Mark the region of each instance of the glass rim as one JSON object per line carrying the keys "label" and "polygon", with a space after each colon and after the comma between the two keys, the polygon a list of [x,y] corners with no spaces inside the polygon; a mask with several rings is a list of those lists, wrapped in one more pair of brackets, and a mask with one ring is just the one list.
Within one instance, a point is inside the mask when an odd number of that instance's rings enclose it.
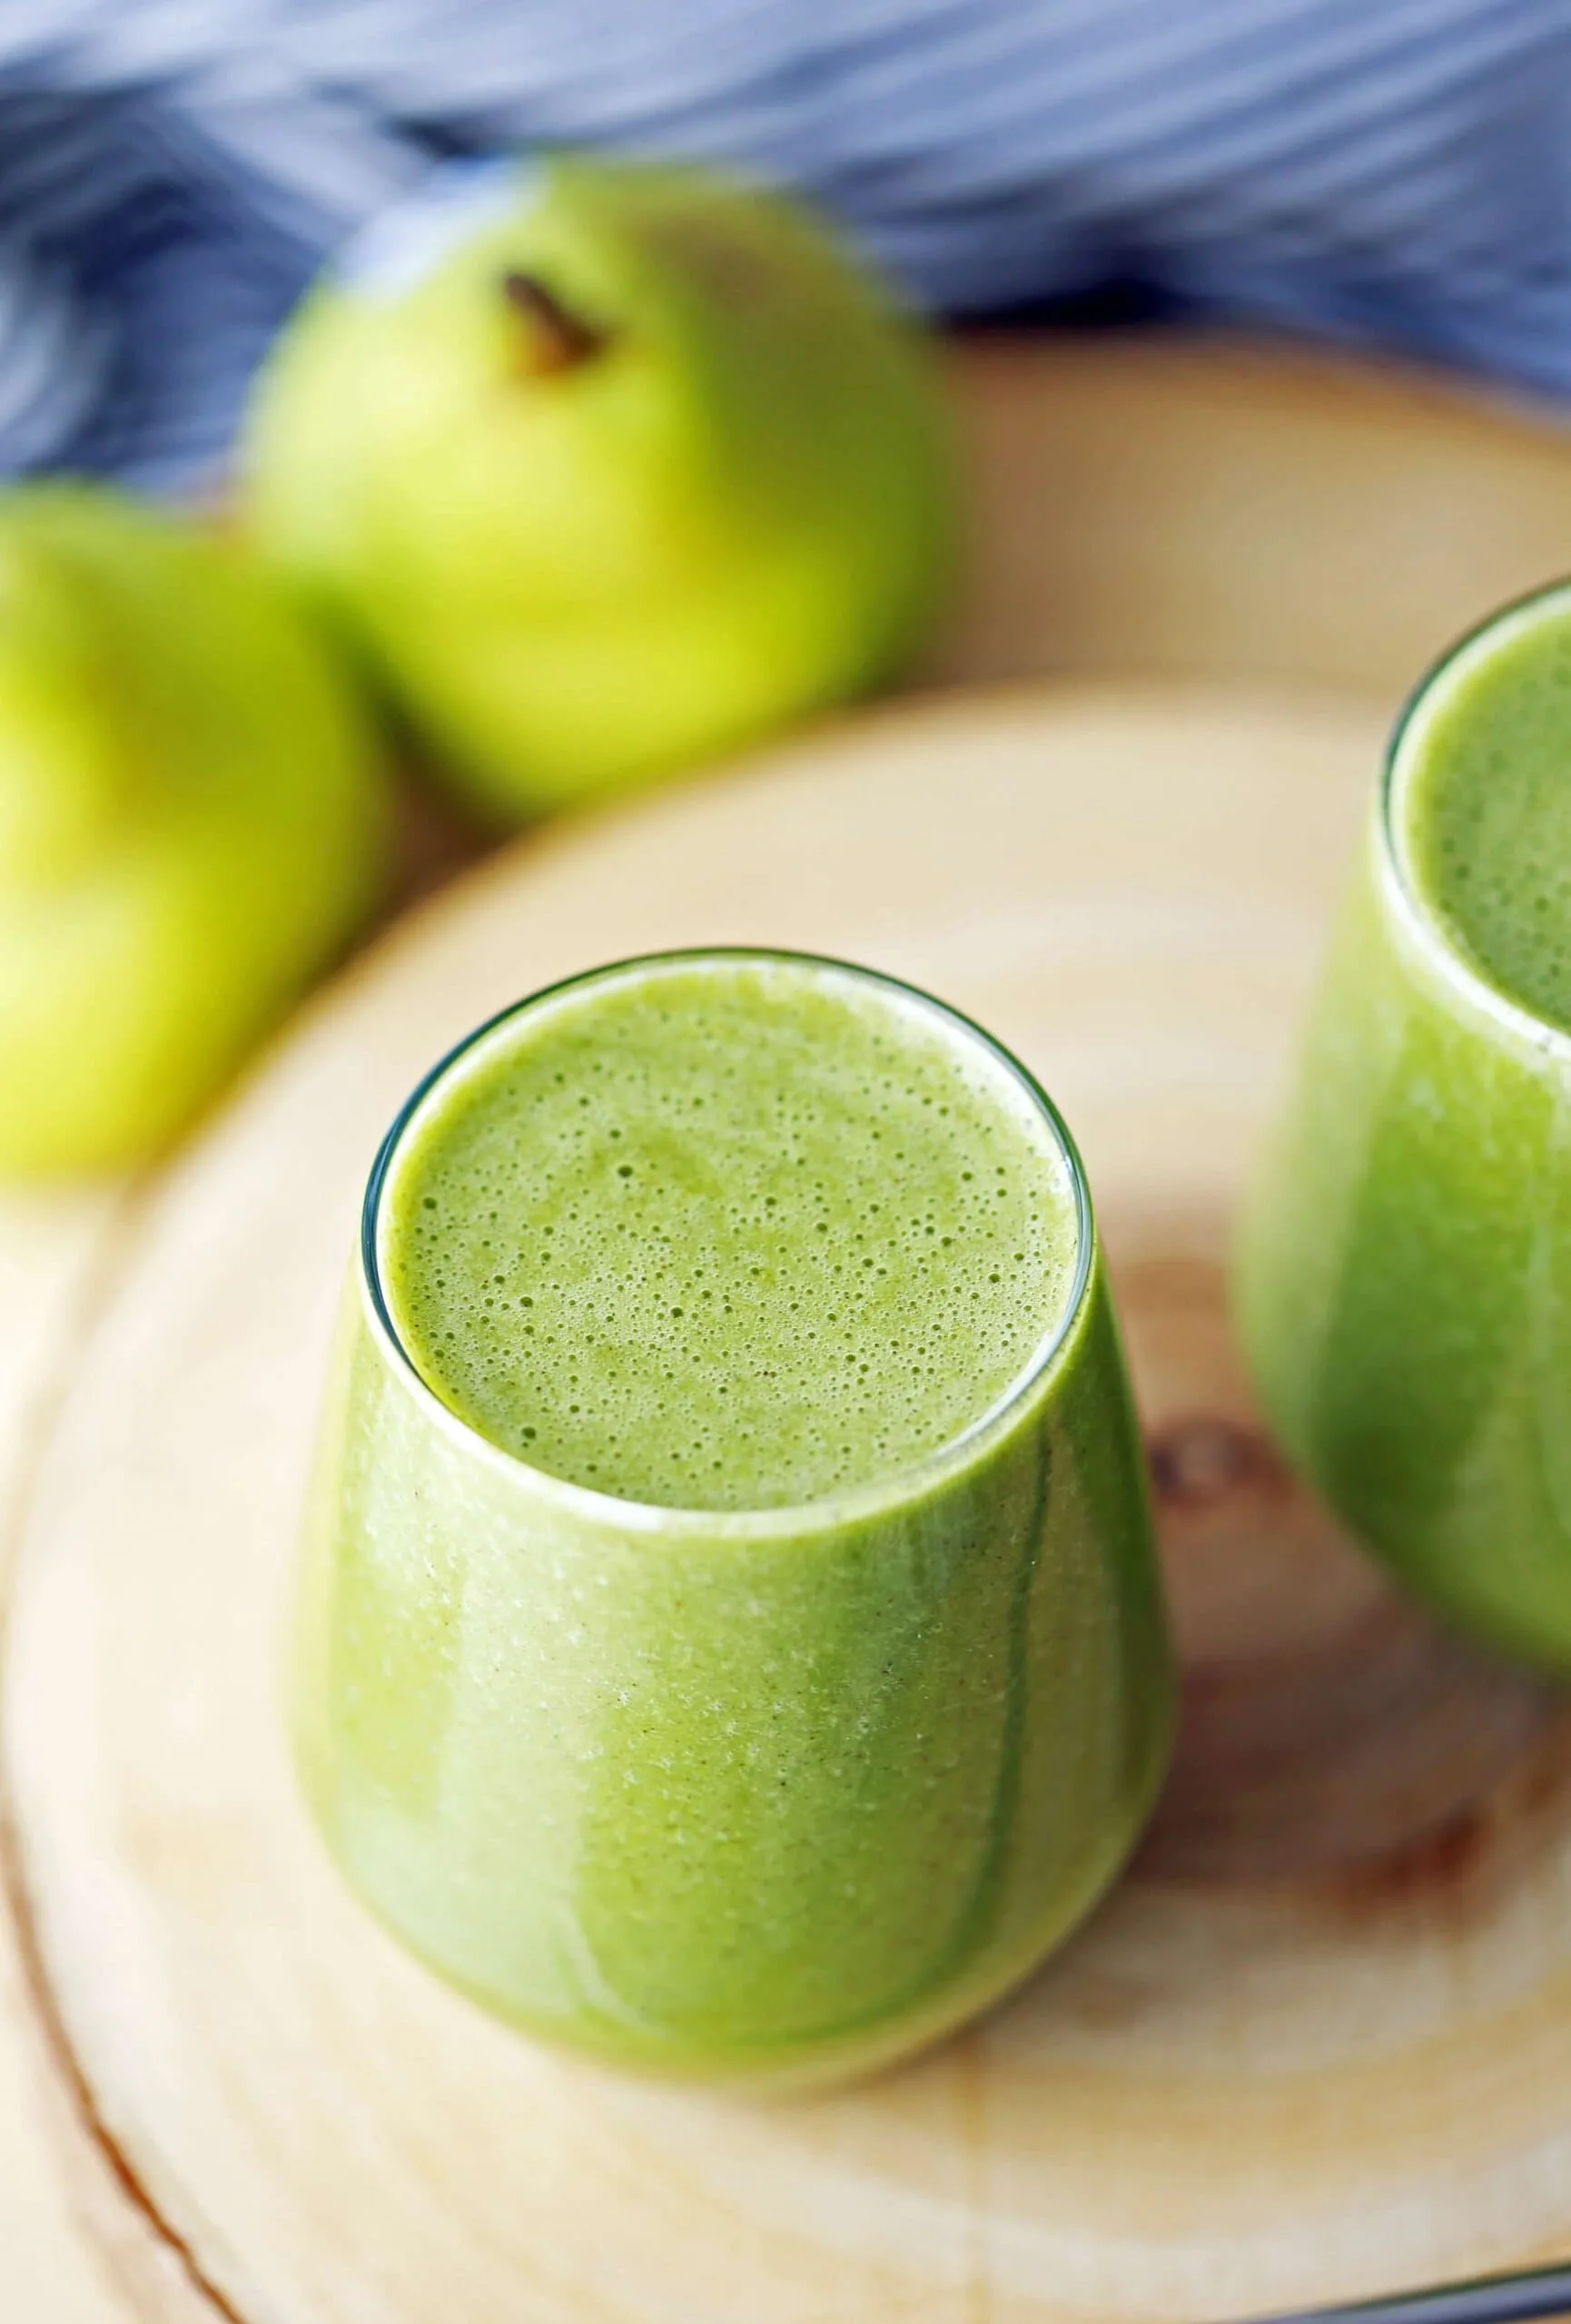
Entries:
{"label": "glass rim", "polygon": [[[969,1016],[908,980],[839,958],[781,947],[715,944],[640,953],[575,972],[529,992],[485,1019],[442,1054],[410,1090],[379,1146],[361,1199],[358,1271],[373,1327],[423,1403],[469,1453],[497,1463],[578,1516],[627,1531],[653,1533],[694,1532],[746,1539],[826,1529],[896,1508],[966,1467],[983,1443],[1001,1436],[1044,1383],[1073,1334],[1086,1305],[1095,1258],[1095,1225],[1089,1184],[1077,1145],[1061,1112],[1039,1080],[1011,1050]],[[895,997],[901,1005],[916,1004],[1003,1068],[1047,1131],[1066,1171],[1073,1204],[1077,1243],[1074,1271],[1062,1308],[1020,1371],[994,1401],[937,1451],[883,1479],[802,1502],[743,1509],[706,1509],[627,1499],[564,1478],[499,1445],[451,1408],[425,1377],[400,1336],[383,1285],[380,1256],[383,1201],[408,1133],[453,1071],[526,1011],[595,983],[652,970],[726,961],[779,963],[847,977]]]}
{"label": "glass rim", "polygon": [[1541,1053],[1556,1052],[1571,1059],[1571,1033],[1503,990],[1462,950],[1423,891],[1402,827],[1408,792],[1428,723],[1444,705],[1459,679],[1511,637],[1528,632],[1559,608],[1571,612],[1571,575],[1561,575],[1506,602],[1474,623],[1434,658],[1409,691],[1395,720],[1385,749],[1378,802],[1377,828],[1381,861],[1411,939],[1463,1000],[1514,1039]]}

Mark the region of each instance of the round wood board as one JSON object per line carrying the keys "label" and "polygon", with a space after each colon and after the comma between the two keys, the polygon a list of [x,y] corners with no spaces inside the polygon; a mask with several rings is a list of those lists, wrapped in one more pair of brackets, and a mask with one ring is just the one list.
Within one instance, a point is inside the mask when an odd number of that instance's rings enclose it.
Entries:
{"label": "round wood board", "polygon": [[[1571,2164],[1571,1721],[1534,1685],[1438,1637],[1299,1497],[1255,1427],[1228,1339],[1220,1275],[1230,1207],[1280,1069],[1377,754],[1379,718],[1310,699],[1112,686],[1023,694],[883,713],[641,809],[514,851],[415,918],[344,982],[151,1203],[77,1372],[34,1496],[13,1615],[5,1736],[17,1853],[40,1981],[94,2118],[182,2255],[172,2301],[214,2300],[252,2323],[821,2324],[833,2318],[944,2324],[1229,2314],[1519,2259],[1565,2235]],[[296,1801],[276,1716],[276,1632],[326,1338],[373,1144],[409,1084],[453,1036],[518,992],[603,957],[668,944],[745,940],[860,956],[948,995],[1013,1043],[1061,1098],[1084,1145],[1133,1344],[1185,1658],[1184,1735],[1169,1797],[1136,1870],[1090,1926],[1013,2004],[917,2064],[842,2097],[773,2107],[666,2091],[583,2068],[500,2030],[404,1957],[340,1887]]]}
{"label": "round wood board", "polygon": [[[1436,646],[1479,610],[1571,563],[1571,444],[1554,418],[1410,371],[1294,350],[1169,337],[1066,340],[965,339],[949,351],[973,517],[968,581],[925,679],[949,687],[1052,672],[1201,674],[1222,682],[1270,678],[1362,692],[1389,708]],[[60,2030],[25,1917],[0,1906],[0,2314],[36,2324],[128,2324],[133,2318],[212,2319],[201,2270],[99,2116]],[[139,1189],[112,1188],[57,1198],[0,1199],[0,1623],[42,1446],[139,1215]],[[454,851],[440,825],[411,835],[414,884],[439,879]],[[1494,2222],[1478,2245],[1516,2253],[1514,2213]],[[370,2290],[357,2314],[382,2314]]]}

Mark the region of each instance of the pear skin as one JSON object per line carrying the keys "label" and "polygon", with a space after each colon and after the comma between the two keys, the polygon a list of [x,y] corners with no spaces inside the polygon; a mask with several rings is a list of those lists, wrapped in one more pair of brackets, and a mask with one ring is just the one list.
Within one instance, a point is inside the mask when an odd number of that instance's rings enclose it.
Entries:
{"label": "pear skin", "polygon": [[924,335],[810,218],[789,203],[696,170],[565,160],[496,165],[456,178],[447,207],[380,223],[302,304],[264,369],[249,419],[244,460],[249,521],[262,549],[345,632],[471,802],[502,822],[578,803],[704,758],[884,682],[913,655],[928,631],[953,566],[956,492],[946,416]]}
{"label": "pear skin", "polygon": [[384,775],[361,709],[296,609],[233,551],[98,487],[62,484],[18,487],[0,496],[0,1174],[27,1178],[125,1168],[161,1152],[214,1095],[256,1041],[368,912],[382,881],[390,828]]}

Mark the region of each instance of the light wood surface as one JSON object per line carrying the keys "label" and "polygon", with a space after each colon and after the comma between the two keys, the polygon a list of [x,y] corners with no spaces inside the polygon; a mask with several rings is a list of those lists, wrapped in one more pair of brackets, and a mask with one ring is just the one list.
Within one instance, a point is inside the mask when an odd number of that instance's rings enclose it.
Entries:
{"label": "light wood surface", "polygon": [[[1571,450],[1546,422],[1422,381],[1286,354],[1170,342],[965,346],[953,359],[976,512],[971,581],[929,678],[945,684],[1062,669],[1304,679],[1368,693],[1385,711],[1438,644],[1483,606],[1571,563]],[[11,1923],[0,1913],[0,2315],[42,2324],[125,2324],[128,2317],[212,2315],[199,2281],[212,2254],[189,2254],[131,2163],[49,2016],[53,1999]],[[93,1317],[134,1242],[136,1191],[114,1188],[64,1201],[0,1204],[0,1601],[54,1402],[83,1364]],[[1251,1721],[1261,1702],[1249,1663],[1224,1658],[1191,1706],[1178,1801],[1157,1845],[1181,1870],[1301,1853],[1316,1828],[1317,1751],[1299,1749],[1295,1718],[1332,1755],[1388,1756],[1379,1720],[1327,1711],[1326,1689],[1309,1683],[1268,1707],[1282,1729],[1269,1782]],[[1190,1564],[1252,1571],[1228,1544],[1280,1490],[1269,1461],[1245,1435],[1202,1427],[1159,1446]],[[1153,1413],[1184,1403],[1204,1346],[1222,1407],[1235,1393],[1209,1261],[1159,1251],[1134,1287]],[[1479,1765],[1508,1762],[1536,1714],[1513,1689],[1490,1693],[1454,1775],[1438,1737],[1455,1734],[1446,1671],[1428,1649],[1408,1649],[1407,1769],[1420,1820],[1479,1782]],[[1087,891],[1081,887],[1051,970],[1070,988],[1107,965],[1072,956]],[[1029,958],[1034,937],[970,905],[994,961]],[[1148,959],[1165,923],[1161,909],[1122,921],[1117,945]],[[1328,1638],[1349,1570],[1318,1556],[1307,1538],[1299,1547],[1330,1590]],[[369,2253],[355,2317],[399,2313],[378,2301],[384,2272]],[[1201,2308],[1224,2290],[1175,2276],[1166,2304]],[[1507,2204],[1490,2231],[1491,2247],[1517,2255],[1524,2221]],[[1207,1512],[1206,1478],[1233,1480],[1226,1526]],[[1229,1624],[1214,1591],[1201,1618],[1181,1572],[1186,1621]],[[854,2247],[855,2197],[845,2191],[825,2199]],[[1392,1812],[1374,1788],[1371,1844],[1388,1845]],[[1349,1784],[1319,1786],[1332,1812],[1344,1825]],[[1211,1220],[1227,1173],[1220,1164],[1196,1212]],[[1126,1017],[1137,1024],[1147,987],[1135,960]],[[810,891],[823,867],[789,856],[790,875]],[[420,2141],[420,2124],[393,2122],[381,2135]],[[1237,984],[1257,974],[1240,937]],[[1249,1784],[1233,1780],[1240,1748],[1256,1770]],[[1375,2275],[1399,2273],[1399,2240]],[[1273,1539],[1290,1551],[1295,1528],[1273,1525]],[[933,980],[956,985],[937,956]],[[835,853],[832,822],[818,853]]]}
{"label": "light wood surface", "polygon": [[[1272,1090],[1379,743],[1378,716],[1316,701],[1126,685],[893,711],[822,734],[756,769],[515,852],[407,927],[303,1026],[288,1051],[154,1197],[75,1374],[33,1499],[14,1608],[5,1745],[22,1866],[42,1961],[72,2053],[121,2154],[207,2283],[242,2316],[289,2324],[444,2324],[448,2317],[787,2324],[852,2316],[944,2324],[1227,2314],[1513,2259],[1564,2233],[1571,2177],[1571,1721],[1532,1686],[1438,1639],[1296,1496],[1255,1430],[1226,1338],[1220,1276],[1229,1208]],[[1088,1932],[1010,2008],[914,2068],[835,2100],[768,2109],[629,2085],[554,2057],[494,2026],[400,1955],[343,1892],[306,1826],[285,1765],[275,1699],[277,1624],[327,1334],[369,1156],[403,1090],[454,1035],[519,991],[613,952],[742,938],[851,953],[944,992],[995,1029],[1045,1077],[1082,1137],[1128,1315],[1175,1576],[1190,1708],[1176,1782],[1140,1866]]]}
{"label": "light wood surface", "polygon": [[957,368],[973,515],[973,578],[935,663],[937,675],[967,683],[1047,671],[1122,671],[1315,683],[1398,698],[1438,649],[1489,606],[1571,566],[1571,448],[1564,424],[1402,371],[1261,349],[1146,339],[1071,343],[1028,352],[977,348]]}

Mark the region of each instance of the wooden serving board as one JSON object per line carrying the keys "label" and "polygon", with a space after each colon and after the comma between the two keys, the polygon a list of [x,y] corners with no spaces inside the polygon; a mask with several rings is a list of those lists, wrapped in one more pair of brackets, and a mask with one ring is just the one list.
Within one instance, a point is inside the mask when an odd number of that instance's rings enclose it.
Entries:
{"label": "wooden serving board", "polygon": [[[415,919],[329,999],[200,1149],[153,1196],[75,1373],[32,1501],[13,1615],[5,1739],[22,1889],[42,1979],[93,2112],[183,2254],[188,2283],[258,2324],[445,2324],[448,2318],[759,2324],[885,2318],[923,2324],[1226,2314],[1517,2257],[1565,2232],[1571,2159],[1571,1719],[1535,1687],[1437,1636],[1316,1518],[1256,1430],[1227,1338],[1221,1273],[1230,1207],[1273,1088],[1378,752],[1379,718],[1313,701],[1129,685],[986,697],[860,718],[740,773],[511,853]],[[1132,1336],[1182,1634],[1189,1703],[1174,1785],[1137,1871],[1082,1937],[1009,2008],[917,2065],[839,2099],[773,2108],[633,2085],[550,2054],[496,2027],[403,1957],[340,1887],[295,1798],[278,1721],[276,1635],[327,1335],[370,1155],[404,1090],[454,1036],[515,994],[607,955],[674,943],[772,941],[865,958],[949,995],[1017,1048],[1061,1098],[1083,1143]]]}
{"label": "wooden serving board", "polygon": [[[1553,1802],[1553,1722],[1532,1692],[1438,1648],[1322,1538],[1250,1430],[1220,1316],[1216,1268],[1224,1211],[1295,1006],[1378,724],[1432,648],[1481,607],[1571,563],[1571,447],[1547,424],[1418,379],[1247,348],[1119,342],[962,346],[953,362],[976,514],[970,585],[927,680],[943,687],[1057,671],[1304,682],[1367,694],[1377,712],[1187,695],[979,709],[978,731],[884,724],[803,752],[803,773],[708,789],[516,859],[366,973],[169,1185],[0,1205],[0,1603],[25,1545],[12,1784],[35,1911],[0,1912],[0,2317],[27,2324],[126,2324],[130,2318],[529,2318],[1193,2314],[1531,2253],[1566,2211],[1551,1848],[1524,1888],[1512,1869]],[[322,1298],[373,1128],[434,1043],[505,989],[634,942],[724,932],[831,943],[904,968],[976,1007],[1043,1064],[1087,1134],[1133,1321],[1192,1669],[1183,1758],[1145,1870],[1040,1993],[913,2077],[809,2117],[719,2115],[548,2067],[515,2043],[477,2128],[466,2083],[482,2030],[404,1971],[323,1950],[293,1987],[272,1859],[309,1866],[272,1751],[258,1659],[232,1675],[250,1727],[207,1730],[280,1548]],[[422,2091],[382,2039],[417,2022],[442,2076]],[[163,1607],[177,1546],[216,1520],[190,1596]],[[165,1521],[172,1393],[193,1455]],[[279,1283],[238,1216],[265,1196]],[[344,1909],[319,1870],[300,1874],[329,1924]],[[1250,812],[1211,831],[1233,791]]]}

